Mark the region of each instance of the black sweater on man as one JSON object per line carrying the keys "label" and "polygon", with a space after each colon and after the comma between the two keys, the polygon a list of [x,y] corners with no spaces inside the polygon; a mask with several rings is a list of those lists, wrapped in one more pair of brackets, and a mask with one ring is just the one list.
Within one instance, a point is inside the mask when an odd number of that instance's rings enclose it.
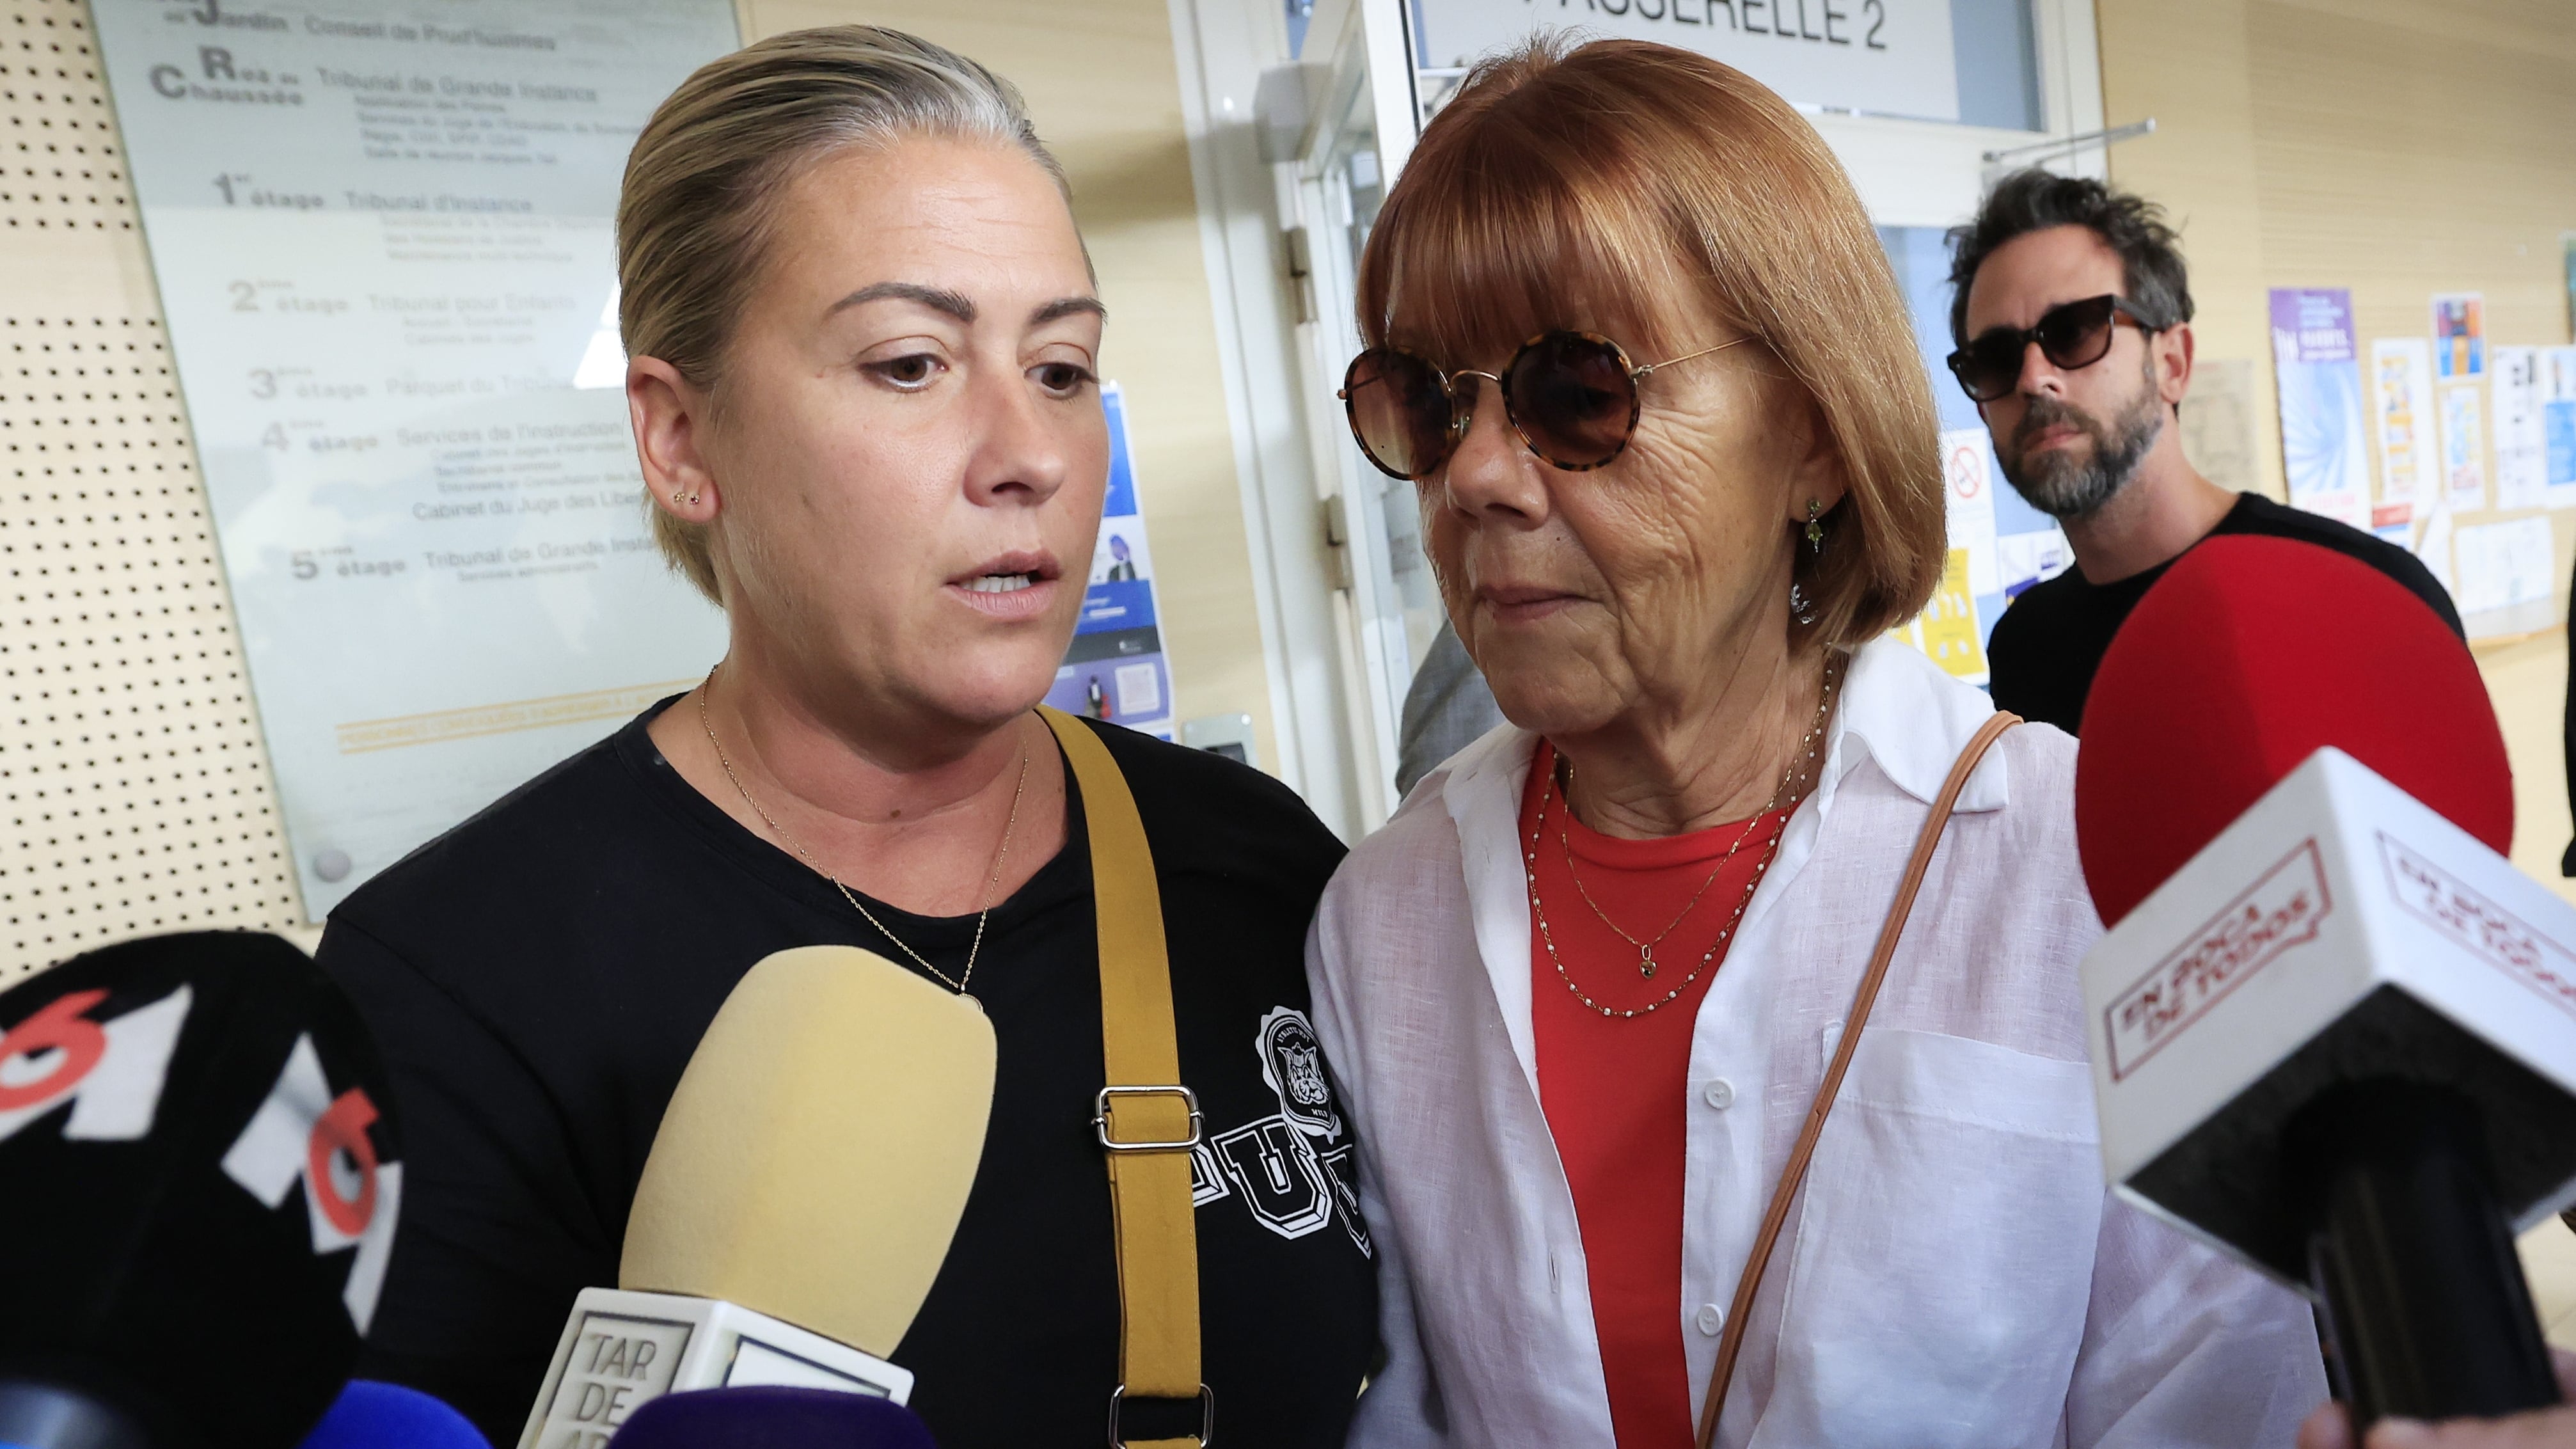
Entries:
{"label": "black sweater on man", "polygon": [[[2172,560],[2108,584],[2091,584],[2074,568],[2023,591],[2003,614],[1989,639],[1991,693],[1997,708],[2077,734],[2093,678],[2110,643],[2136,604],[2172,565]],[[2332,549],[2380,570],[2423,600],[2457,634],[2464,632],[2453,603],[2429,570],[2409,551],[2337,521],[2245,492],[2206,537],[2239,534],[2290,538]]]}

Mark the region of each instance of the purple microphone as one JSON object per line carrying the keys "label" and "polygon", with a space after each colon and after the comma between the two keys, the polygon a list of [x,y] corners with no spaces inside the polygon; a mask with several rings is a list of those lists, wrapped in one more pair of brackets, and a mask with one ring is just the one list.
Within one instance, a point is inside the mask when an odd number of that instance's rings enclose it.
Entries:
{"label": "purple microphone", "polygon": [[907,1408],[884,1399],[835,1390],[776,1387],[731,1387],[671,1393],[642,1404],[611,1439],[608,1449],[937,1449],[923,1421]]}

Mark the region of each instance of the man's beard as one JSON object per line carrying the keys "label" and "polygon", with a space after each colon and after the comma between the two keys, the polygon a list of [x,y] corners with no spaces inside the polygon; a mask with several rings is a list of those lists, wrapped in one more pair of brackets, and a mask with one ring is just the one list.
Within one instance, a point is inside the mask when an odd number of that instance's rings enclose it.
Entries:
{"label": "man's beard", "polygon": [[[2009,446],[1998,448],[1998,461],[2007,479],[2031,506],[2060,519],[2085,517],[2097,511],[2130,481],[2143,457],[2159,438],[2167,413],[2154,387],[2144,388],[2136,404],[2117,420],[2116,431],[2074,405],[2046,396],[2031,397]],[[2088,455],[2063,447],[2050,449],[2033,459],[2025,455],[2030,439],[2045,428],[2070,426],[2092,441]]]}

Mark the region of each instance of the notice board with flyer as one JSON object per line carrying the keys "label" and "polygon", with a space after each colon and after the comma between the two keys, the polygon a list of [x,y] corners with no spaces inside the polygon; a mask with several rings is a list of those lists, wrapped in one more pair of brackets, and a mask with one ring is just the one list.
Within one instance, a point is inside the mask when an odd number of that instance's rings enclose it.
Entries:
{"label": "notice board with flyer", "polygon": [[1160,635],[1152,558],[1139,503],[1123,390],[1114,381],[1101,387],[1112,450],[1102,519],[1075,634],[1045,702],[1067,712],[1123,725],[1169,740],[1175,736],[1170,675]]}

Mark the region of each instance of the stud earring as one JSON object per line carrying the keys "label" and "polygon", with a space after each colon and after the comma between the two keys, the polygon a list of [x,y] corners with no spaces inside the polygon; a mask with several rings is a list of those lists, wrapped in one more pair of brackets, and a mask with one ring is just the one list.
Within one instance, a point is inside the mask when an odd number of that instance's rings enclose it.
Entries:
{"label": "stud earring", "polygon": [[1824,536],[1824,530],[1820,520],[1823,509],[1822,501],[1811,498],[1807,506],[1807,517],[1803,532],[1813,554],[1820,554]]}
{"label": "stud earring", "polygon": [[699,494],[692,492],[686,492],[675,489],[671,496],[672,503],[676,507],[684,504],[693,506],[699,502]]}

